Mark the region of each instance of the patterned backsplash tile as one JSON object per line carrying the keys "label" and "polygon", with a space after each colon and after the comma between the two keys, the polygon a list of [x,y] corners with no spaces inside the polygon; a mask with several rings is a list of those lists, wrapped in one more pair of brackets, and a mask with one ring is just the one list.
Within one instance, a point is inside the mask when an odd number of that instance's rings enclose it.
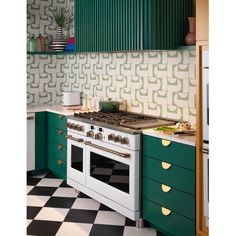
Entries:
{"label": "patterned backsplash tile", "polygon": [[189,50],[166,51],[156,51],[105,53],[86,53],[71,55],[28,55],[27,80],[27,104],[34,104],[52,103],[61,102],[62,91],[82,91],[88,95],[96,95],[103,98],[108,97],[127,100],[127,109],[130,111],[144,113],[172,118],[187,120],[194,124],[196,119],[196,91],[195,50],[191,49]]}
{"label": "patterned backsplash tile", "polygon": [[[82,53],[66,55],[27,55],[27,104],[60,103],[63,91],[81,91],[87,94],[100,96],[101,98],[110,97],[114,99],[123,99],[127,101],[127,108],[129,111],[138,112],[172,118],[188,120],[194,125],[196,121],[196,54],[194,49],[183,49],[185,50],[162,51],[117,52],[113,53]],[[68,5],[72,13],[74,6],[74,0],[27,0],[27,35],[34,35],[36,36],[40,33],[47,38],[48,45],[56,33],[56,25],[52,24],[49,16],[54,6],[63,6]],[[65,34],[69,37],[74,33],[72,24]]]}

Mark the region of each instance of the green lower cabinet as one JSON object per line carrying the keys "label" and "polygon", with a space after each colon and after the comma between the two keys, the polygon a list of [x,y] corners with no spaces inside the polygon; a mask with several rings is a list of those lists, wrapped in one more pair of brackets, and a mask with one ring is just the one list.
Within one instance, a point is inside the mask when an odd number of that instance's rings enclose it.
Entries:
{"label": "green lower cabinet", "polygon": [[155,226],[157,230],[169,236],[195,236],[195,221],[183,216],[176,213],[173,210],[169,209],[164,210],[163,206],[154,203],[145,199],[143,199],[143,218],[148,221]]}
{"label": "green lower cabinet", "polygon": [[54,174],[60,178],[66,179],[67,175],[66,176],[67,162],[67,140],[66,138],[67,130],[66,126],[67,120],[66,116],[50,112],[48,112],[48,117],[47,115],[48,120],[47,139],[47,165],[48,169],[54,173]]}
{"label": "green lower cabinet", "polygon": [[61,145],[66,146],[67,144],[67,140],[65,136],[66,136],[67,132],[65,130],[52,127],[49,127],[48,130],[48,140],[54,142],[61,144]]}
{"label": "green lower cabinet", "polygon": [[65,131],[67,130],[66,126],[67,120],[66,116],[50,112],[48,112],[48,128],[53,127],[59,129],[61,129]]}
{"label": "green lower cabinet", "polygon": [[67,150],[66,146],[64,146],[61,144],[56,143],[52,142],[48,142],[48,156],[52,156],[58,159],[60,159],[66,162],[67,158]]}
{"label": "green lower cabinet", "polygon": [[47,112],[36,112],[35,115],[35,171],[36,171],[47,168]]}
{"label": "green lower cabinet", "polygon": [[162,161],[144,156],[143,159],[143,176],[148,178],[159,182],[175,188],[182,191],[190,194],[195,195],[195,172],[176,166],[172,165],[169,169],[164,169],[162,166]]}
{"label": "green lower cabinet", "polygon": [[169,186],[164,185],[158,182],[156,182],[146,178],[143,178],[143,198],[144,198],[160,205],[162,205],[168,208],[173,210],[175,212],[189,218],[193,220],[195,220],[195,196],[185,193]]}
{"label": "green lower cabinet", "polygon": [[48,156],[48,162],[47,160],[48,164],[47,162],[48,166],[48,169],[52,171],[55,175],[63,179],[66,179],[66,171],[67,167],[66,162],[60,159],[54,158],[56,157]]}

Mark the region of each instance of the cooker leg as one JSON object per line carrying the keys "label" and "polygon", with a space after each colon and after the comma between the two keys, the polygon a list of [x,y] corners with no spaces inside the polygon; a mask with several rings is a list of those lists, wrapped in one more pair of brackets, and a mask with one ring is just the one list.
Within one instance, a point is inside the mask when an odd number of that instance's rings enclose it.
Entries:
{"label": "cooker leg", "polygon": [[136,220],[136,228],[143,228],[144,226],[144,221],[141,217],[140,219]]}

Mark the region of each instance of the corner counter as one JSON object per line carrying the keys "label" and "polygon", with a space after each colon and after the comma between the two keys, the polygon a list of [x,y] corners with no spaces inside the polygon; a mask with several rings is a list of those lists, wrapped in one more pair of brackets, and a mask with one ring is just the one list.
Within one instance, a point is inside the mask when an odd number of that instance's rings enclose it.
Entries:
{"label": "corner counter", "polygon": [[188,145],[195,146],[196,146],[196,136],[194,135],[172,135],[161,133],[163,132],[156,131],[153,129],[146,129],[142,131],[142,134],[151,136],[163,139],[165,139],[176,142]]}

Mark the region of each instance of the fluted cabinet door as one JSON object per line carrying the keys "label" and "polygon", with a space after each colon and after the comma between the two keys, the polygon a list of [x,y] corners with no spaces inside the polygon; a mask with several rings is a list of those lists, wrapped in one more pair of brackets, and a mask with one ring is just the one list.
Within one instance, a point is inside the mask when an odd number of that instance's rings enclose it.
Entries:
{"label": "fluted cabinet door", "polygon": [[76,39],[77,50],[81,52],[104,51],[120,51],[166,49],[170,49],[184,44],[184,37],[188,29],[188,21],[187,17],[192,14],[192,0],[107,0],[76,0],[76,29],[77,41]]}

